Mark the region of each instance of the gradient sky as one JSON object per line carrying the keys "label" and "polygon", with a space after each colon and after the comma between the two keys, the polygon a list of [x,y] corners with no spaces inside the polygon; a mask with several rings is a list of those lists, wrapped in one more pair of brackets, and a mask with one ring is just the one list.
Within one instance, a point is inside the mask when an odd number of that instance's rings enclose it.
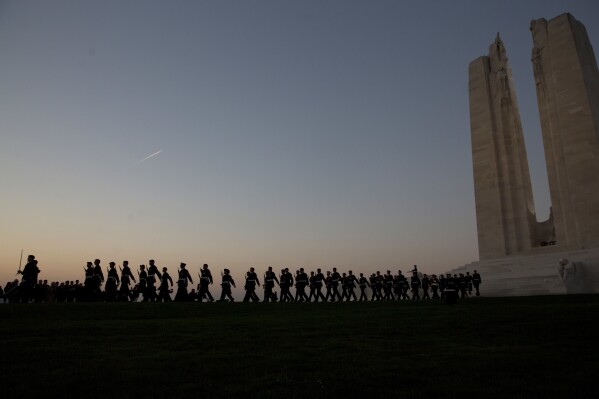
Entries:
{"label": "gradient sky", "polygon": [[[424,272],[441,272],[478,259],[469,127],[468,62],[486,53],[497,32],[502,35],[512,67],[528,153],[538,218],[548,218],[549,198],[530,55],[532,47],[529,21],[570,12],[586,26],[592,44],[599,47],[599,1],[277,1],[102,1],[0,1],[0,283],[15,277],[21,251],[38,256],[43,277],[50,280],[83,279],[82,265],[95,258],[120,263],[127,258],[134,267],[151,259],[173,271],[182,260],[193,273],[205,262],[215,273],[228,266],[241,286],[243,274],[251,265],[260,273],[268,266],[312,269],[337,267],[342,271],[408,270],[417,263]],[[141,159],[161,149],[161,153],[140,163]]]}

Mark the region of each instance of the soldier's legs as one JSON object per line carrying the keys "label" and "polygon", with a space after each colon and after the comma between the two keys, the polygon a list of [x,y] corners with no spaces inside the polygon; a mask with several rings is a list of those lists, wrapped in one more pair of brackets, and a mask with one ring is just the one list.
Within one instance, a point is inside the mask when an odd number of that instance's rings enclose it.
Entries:
{"label": "soldier's legs", "polygon": [[321,290],[323,288],[319,287],[317,288],[316,289],[316,293],[315,300],[317,303],[319,298],[321,298],[322,301],[325,302],[327,301],[327,299],[324,294],[323,294]]}
{"label": "soldier's legs", "polygon": [[246,303],[250,301],[251,298],[252,300],[252,290],[250,289],[246,289],[246,291],[245,295],[243,299],[243,302]]}
{"label": "soldier's legs", "polygon": [[479,288],[479,284],[475,284],[476,296],[480,296]]}

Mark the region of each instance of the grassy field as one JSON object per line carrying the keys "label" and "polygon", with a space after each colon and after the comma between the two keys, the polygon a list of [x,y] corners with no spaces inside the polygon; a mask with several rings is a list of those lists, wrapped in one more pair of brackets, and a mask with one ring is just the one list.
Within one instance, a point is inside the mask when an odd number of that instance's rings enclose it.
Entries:
{"label": "grassy field", "polygon": [[518,298],[474,298],[462,301],[453,307],[440,303],[385,302],[308,304],[172,303],[0,305],[2,367],[0,383],[10,398],[28,397],[44,392],[51,397],[109,398],[234,397],[276,398],[377,397],[460,398],[595,398],[599,376],[599,296],[553,296]]}

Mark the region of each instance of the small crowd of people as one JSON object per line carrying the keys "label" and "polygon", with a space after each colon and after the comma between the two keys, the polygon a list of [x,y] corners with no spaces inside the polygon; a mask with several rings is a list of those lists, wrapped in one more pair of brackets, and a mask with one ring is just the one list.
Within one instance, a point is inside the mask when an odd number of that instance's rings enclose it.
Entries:
{"label": "small crowd of people", "polygon": [[[400,269],[396,275],[389,270],[383,275],[379,270],[366,278],[362,272],[357,276],[351,271],[340,273],[334,268],[324,274],[320,268],[307,274],[303,267],[296,271],[294,276],[287,267],[278,275],[269,266],[262,279],[263,296],[261,300],[255,290],[262,285],[253,266],[245,275],[245,295],[242,302],[322,302],[408,300],[444,300],[453,305],[459,297],[463,298],[473,295],[480,296],[481,275],[476,271],[457,274],[435,275],[421,274],[415,265],[408,278]],[[148,266],[140,265],[135,277],[126,260],[116,270],[116,262],[110,262],[105,275],[99,259],[88,263],[84,268],[84,281],[68,281],[61,283],[38,280],[40,270],[34,255],[29,255],[25,267],[17,273],[22,275],[21,282],[15,280],[0,288],[0,297],[5,302],[94,302],[98,301],[115,302],[170,302],[176,284],[175,301],[215,301],[209,289],[215,282],[207,264],[203,265],[198,274],[199,280],[196,289],[188,290],[189,285],[195,283],[184,262],[176,272],[176,283],[165,266],[159,269],[154,260],[149,261]],[[220,301],[234,302],[231,289],[237,286],[228,268],[221,271],[221,290]],[[280,292],[275,291],[277,284]],[[359,298],[356,292],[359,287]]]}

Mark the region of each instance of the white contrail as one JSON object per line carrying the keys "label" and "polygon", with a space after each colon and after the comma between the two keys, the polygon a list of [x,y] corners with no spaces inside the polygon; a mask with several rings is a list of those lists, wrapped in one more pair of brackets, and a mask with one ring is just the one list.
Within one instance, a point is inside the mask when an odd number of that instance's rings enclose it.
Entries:
{"label": "white contrail", "polygon": [[158,151],[142,159],[136,163],[136,165],[139,164],[144,161],[148,159],[157,155],[162,152],[162,150],[158,150]]}

